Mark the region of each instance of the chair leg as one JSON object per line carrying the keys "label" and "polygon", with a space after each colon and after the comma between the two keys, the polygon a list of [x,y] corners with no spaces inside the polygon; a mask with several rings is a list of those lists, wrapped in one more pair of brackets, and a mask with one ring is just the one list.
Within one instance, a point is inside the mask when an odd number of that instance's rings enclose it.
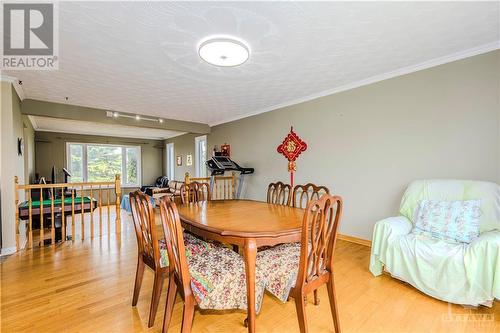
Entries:
{"label": "chair leg", "polygon": [[177,292],[177,284],[176,284],[173,276],[171,276],[169,280],[168,288],[166,305],[165,310],[163,325],[162,333],[167,333],[173,311],[174,306],[175,304],[175,300]]}
{"label": "chair leg", "polygon": [[137,266],[135,280],[134,290],[133,295],[132,306],[136,306],[138,299],[142,283],[145,265],[141,257],[141,256],[138,257]]}
{"label": "chair leg", "polygon": [[192,300],[186,299],[184,305],[182,323],[181,333],[190,333],[191,331],[194,315],[195,306]]}
{"label": "chair leg", "polygon": [[307,322],[305,308],[304,296],[300,295],[299,297],[295,297],[295,302],[298,320],[299,324],[300,332],[303,333],[307,333]]}
{"label": "chair leg", "polygon": [[336,300],[334,283],[333,276],[331,276],[329,282],[327,283],[328,293],[331,310],[335,331],[337,333],[341,333],[340,324],[338,310],[338,308]]}
{"label": "chair leg", "polygon": [[318,290],[316,290],[318,289],[314,290],[314,305],[316,305],[316,306],[320,304],[320,300],[318,294]]}
{"label": "chair leg", "polygon": [[153,287],[152,298],[150,308],[148,327],[152,327],[154,324],[156,314],[161,293],[162,287],[163,287],[164,277],[161,271],[155,271],[154,283]]}

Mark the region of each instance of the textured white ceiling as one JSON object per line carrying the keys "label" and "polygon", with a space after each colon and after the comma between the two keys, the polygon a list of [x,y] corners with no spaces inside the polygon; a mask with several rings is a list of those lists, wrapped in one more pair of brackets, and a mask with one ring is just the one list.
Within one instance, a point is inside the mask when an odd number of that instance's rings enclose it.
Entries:
{"label": "textured white ceiling", "polygon": [[[60,2],[60,63],[58,71],[10,71],[6,73],[22,80],[24,92],[27,98],[61,102],[68,96],[68,103],[73,104],[211,124],[216,124],[298,101],[394,71],[413,66],[489,44],[499,42],[499,2],[363,2],[86,2]],[[251,49],[251,57],[243,66],[232,68],[217,68],[206,63],[198,57],[196,46],[202,38],[219,34],[236,36],[247,41]]]}
{"label": "textured white ceiling", "polygon": [[95,122],[80,121],[54,118],[35,116],[29,116],[29,117],[36,131],[56,132],[77,134],[96,135],[116,137],[151,139],[159,140],[173,137],[184,134],[183,132],[179,132],[167,130],[148,128],[119,125],[113,125]]}

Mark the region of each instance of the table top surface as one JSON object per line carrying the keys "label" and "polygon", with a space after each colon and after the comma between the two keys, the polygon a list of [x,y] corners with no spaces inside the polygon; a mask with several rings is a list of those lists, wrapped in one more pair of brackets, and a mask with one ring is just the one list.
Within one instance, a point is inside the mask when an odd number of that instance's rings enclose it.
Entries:
{"label": "table top surface", "polygon": [[188,205],[179,205],[178,208],[180,217],[183,222],[198,228],[226,236],[249,237],[272,237],[290,234],[296,234],[301,232],[304,211],[302,209],[285,206],[269,204],[270,203],[247,200],[232,200],[193,203]]}

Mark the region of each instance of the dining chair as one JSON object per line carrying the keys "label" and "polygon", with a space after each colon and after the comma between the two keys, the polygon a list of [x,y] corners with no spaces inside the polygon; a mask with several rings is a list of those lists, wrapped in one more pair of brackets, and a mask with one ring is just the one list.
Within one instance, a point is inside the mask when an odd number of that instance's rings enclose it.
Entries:
{"label": "dining chair", "polygon": [[283,302],[287,301],[290,296],[294,298],[301,333],[307,332],[307,324],[305,308],[305,298],[307,294],[325,284],[327,285],[330,307],[336,332],[340,333],[340,326],[334,281],[334,274],[333,259],[338,228],[342,214],[343,202],[341,197],[325,194],[320,199],[311,201],[306,207],[303,219],[301,243],[282,244],[258,253],[257,258],[257,266],[268,276],[267,290]]}
{"label": "dining chair", "polygon": [[292,192],[292,186],[279,181],[275,183],[271,183],[268,185],[267,196],[267,203],[275,204],[280,205],[290,205],[291,196]]}
{"label": "dining chair", "polygon": [[[215,246],[213,250],[206,252],[202,255],[191,254],[186,248],[182,238],[183,232],[176,204],[168,199],[160,201],[160,214],[165,235],[168,255],[171,263],[168,289],[162,333],[167,333],[171,318],[177,293],[179,293],[183,301],[183,312],[181,332],[186,333],[191,331],[195,308],[218,310],[241,309],[245,310],[247,306],[247,296],[244,259],[239,255],[224,246]],[[267,280],[260,270],[256,270],[256,312],[259,313]]]}
{"label": "dining chair", "polygon": [[182,185],[180,189],[180,195],[182,204],[192,203],[196,202],[209,201],[211,200],[211,193],[210,184],[206,183],[198,182],[194,181],[187,184]]}
{"label": "dining chair", "polygon": [[[134,288],[132,305],[136,306],[141,288],[145,266],[150,267],[155,273],[148,325],[149,328],[154,325],[155,318],[164,281],[169,273],[168,265],[169,261],[165,239],[159,239],[156,227],[154,210],[153,210],[151,198],[139,190],[129,195],[134,226],[138,243],[138,260]],[[183,241],[186,245],[187,251],[192,255],[200,255],[213,249],[216,245],[213,243],[206,242],[184,231],[183,237]],[[172,200],[171,197],[164,197],[164,200]]]}
{"label": "dining chair", "polygon": [[[304,185],[297,185],[294,187],[290,202],[290,206],[303,209],[308,205],[310,201],[319,199],[323,194],[329,194],[329,189],[325,186],[319,186],[312,183],[308,183]],[[320,301],[317,290],[314,290],[314,304],[318,306]]]}
{"label": "dining chair", "polygon": [[328,194],[330,193],[329,189],[325,186],[320,186],[310,183],[303,185],[297,185],[294,187],[291,199],[291,206],[304,209],[308,205],[310,201],[319,199],[323,194]]}
{"label": "dining chair", "polygon": [[133,295],[132,306],[136,306],[138,299],[142,283],[145,266],[147,266],[154,271],[154,277],[153,290],[150,308],[148,327],[152,327],[154,323],[159,301],[164,280],[168,275],[168,258],[166,250],[166,246],[164,242],[160,242],[156,230],[154,212],[149,196],[144,194],[140,190],[129,194],[130,205],[138,244],[138,257],[134,288]]}

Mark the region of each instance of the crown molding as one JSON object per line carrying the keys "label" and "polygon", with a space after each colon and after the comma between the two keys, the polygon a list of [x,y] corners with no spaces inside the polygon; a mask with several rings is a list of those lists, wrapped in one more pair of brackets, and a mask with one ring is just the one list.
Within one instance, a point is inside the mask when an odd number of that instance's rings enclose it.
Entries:
{"label": "crown molding", "polygon": [[38,124],[35,117],[30,115],[27,116],[31,123],[35,131],[40,129],[39,125]]}
{"label": "crown molding", "polygon": [[436,58],[417,64],[401,68],[388,72],[377,75],[358,81],[310,95],[261,109],[217,122],[209,123],[211,127],[238,120],[252,116],[272,111],[289,106],[298,104],[337,93],[353,89],[367,85],[385,80],[419,71],[440,65],[463,59],[495,50],[500,49],[500,40],[490,43],[441,57]]}
{"label": "crown molding", "polygon": [[24,91],[22,87],[19,83],[19,80],[15,77],[13,77],[8,75],[0,74],[0,81],[3,81],[10,82],[13,86],[15,90],[21,101],[25,99],[26,97]]}

